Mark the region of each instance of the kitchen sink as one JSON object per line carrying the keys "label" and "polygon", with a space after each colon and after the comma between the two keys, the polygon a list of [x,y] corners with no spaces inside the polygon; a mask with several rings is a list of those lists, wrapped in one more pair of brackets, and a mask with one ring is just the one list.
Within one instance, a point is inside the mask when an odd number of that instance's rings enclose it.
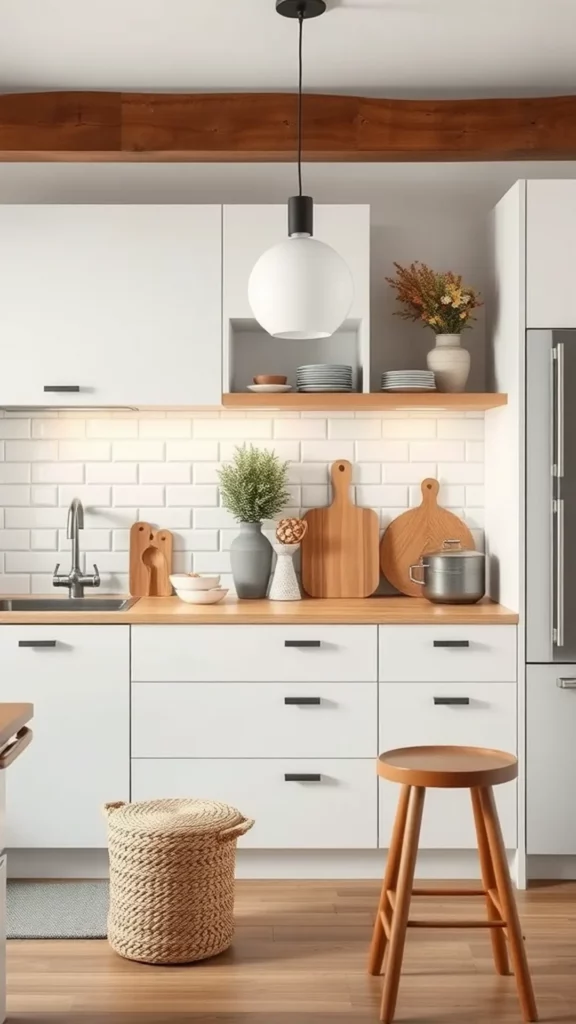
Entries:
{"label": "kitchen sink", "polygon": [[123,611],[128,609],[136,602],[137,598],[120,598],[108,597],[96,598],[24,597],[22,598],[6,599],[0,600],[0,612],[47,612],[51,611],[64,612],[104,612]]}

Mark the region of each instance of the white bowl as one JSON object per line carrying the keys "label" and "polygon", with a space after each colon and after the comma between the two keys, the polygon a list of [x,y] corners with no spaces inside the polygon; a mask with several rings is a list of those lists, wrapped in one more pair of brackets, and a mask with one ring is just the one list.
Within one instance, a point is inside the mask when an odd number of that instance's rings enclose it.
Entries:
{"label": "white bowl", "polygon": [[200,591],[177,591],[177,596],[185,603],[201,605],[214,604],[220,602],[228,593],[228,589],[214,588],[215,589]]}
{"label": "white bowl", "polygon": [[204,591],[217,588],[220,582],[220,576],[193,576],[186,574],[173,574],[169,577],[171,583],[177,591],[184,591],[193,592]]}

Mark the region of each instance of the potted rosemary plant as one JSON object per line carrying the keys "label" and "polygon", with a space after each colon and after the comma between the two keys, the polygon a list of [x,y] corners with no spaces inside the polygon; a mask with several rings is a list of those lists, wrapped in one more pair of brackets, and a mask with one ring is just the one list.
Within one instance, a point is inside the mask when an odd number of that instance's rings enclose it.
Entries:
{"label": "potted rosemary plant", "polygon": [[223,504],[240,524],[240,532],[231,543],[231,567],[238,598],[255,599],[266,597],[271,570],[273,549],[269,541],[262,533],[262,522],[273,518],[287,505],[289,494],[286,488],[287,466],[272,452],[258,449],[251,445],[237,448],[231,463],[223,466],[219,472],[220,487]]}
{"label": "potted rosemary plant", "polygon": [[437,272],[417,261],[406,267],[394,262],[396,277],[385,279],[396,292],[398,300],[405,308],[396,314],[403,318],[418,321],[431,328],[436,336],[436,347],[427,354],[427,365],[435,374],[438,390],[446,392],[464,392],[470,369],[470,355],[467,349],[461,347],[461,332],[470,326],[474,318],[473,311],[482,304],[478,294],[473,288],[463,285],[461,276],[450,272]]}

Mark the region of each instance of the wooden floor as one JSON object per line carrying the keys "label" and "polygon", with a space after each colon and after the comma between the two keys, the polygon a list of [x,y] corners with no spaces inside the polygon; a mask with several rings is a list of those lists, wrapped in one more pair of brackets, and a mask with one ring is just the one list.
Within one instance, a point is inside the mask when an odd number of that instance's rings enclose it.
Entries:
{"label": "wooden floor", "polygon": [[[379,884],[362,882],[238,882],[237,931],[232,949],[215,959],[186,967],[156,968],[121,960],[101,941],[16,941],[8,944],[8,1021],[23,1024],[180,1024],[191,1022],[217,1024],[359,1024],[378,1021],[381,980],[366,975],[366,959]],[[520,1021],[514,979],[495,976],[487,931],[414,931],[409,932],[396,1020],[409,1024],[509,1024]],[[541,1020],[576,1024],[576,883],[549,883],[518,895]],[[483,914],[483,900],[457,900],[453,897],[441,902],[446,913]],[[418,899],[418,916],[437,916],[441,906],[438,900]]]}

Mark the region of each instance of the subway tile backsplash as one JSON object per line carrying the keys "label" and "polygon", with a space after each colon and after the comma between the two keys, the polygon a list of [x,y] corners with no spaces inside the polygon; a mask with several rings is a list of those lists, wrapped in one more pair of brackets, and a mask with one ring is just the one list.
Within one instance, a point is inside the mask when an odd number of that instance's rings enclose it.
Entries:
{"label": "subway tile backsplash", "polygon": [[52,570],[58,560],[67,571],[69,546],[65,530],[68,504],[77,495],[85,505],[85,528],[81,536],[82,560],[88,571],[96,561],[102,576],[102,592],[127,592],[129,528],[139,518],[174,531],[174,571],[219,572],[231,586],[229,550],[237,526],[227,511],[221,507],[217,473],[220,463],[230,458],[236,446],[247,442],[273,450],[289,463],[290,504],[285,513],[295,515],[329,500],[329,463],[344,457],[354,462],[353,487],[355,501],[378,510],[382,530],[392,518],[420,501],[419,481],[427,476],[438,476],[441,483],[441,503],[463,517],[483,542],[484,414],[416,414],[286,413],[268,414],[153,412],[52,412],[0,414],[0,592],[25,594],[50,591]]}

